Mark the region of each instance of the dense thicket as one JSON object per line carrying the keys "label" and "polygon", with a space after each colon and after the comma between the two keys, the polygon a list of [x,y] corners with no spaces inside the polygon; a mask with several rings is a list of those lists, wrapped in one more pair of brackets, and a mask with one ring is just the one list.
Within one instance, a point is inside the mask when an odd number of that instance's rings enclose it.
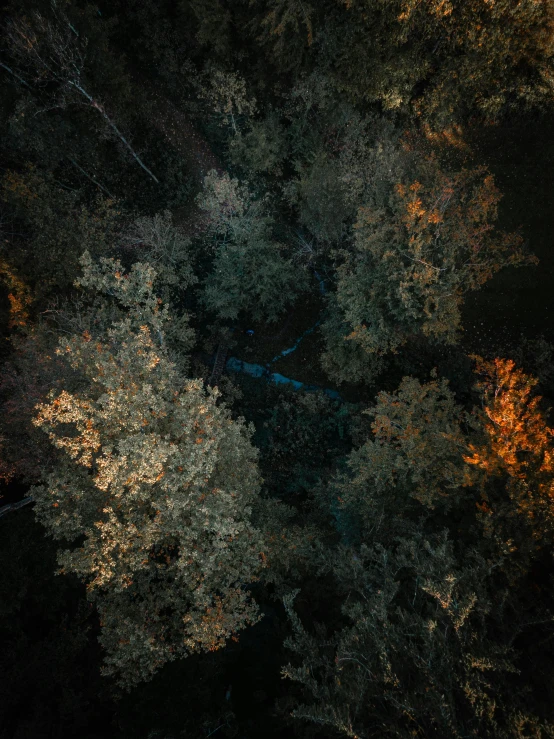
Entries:
{"label": "dense thicket", "polygon": [[[10,737],[297,737],[307,739],[394,737],[554,737],[552,554],[554,531],[553,351],[552,213],[546,193],[553,169],[554,11],[550,0],[160,0],[121,0],[95,5],[85,0],[5,0],[0,12],[0,362],[0,503],[0,613],[1,737]],[[33,505],[12,506],[26,495]]]}

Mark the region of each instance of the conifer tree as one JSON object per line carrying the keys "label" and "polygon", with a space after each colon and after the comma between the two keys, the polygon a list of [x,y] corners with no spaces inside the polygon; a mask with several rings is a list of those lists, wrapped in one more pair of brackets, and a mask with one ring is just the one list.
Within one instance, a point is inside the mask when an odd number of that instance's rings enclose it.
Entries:
{"label": "conifer tree", "polygon": [[267,198],[255,199],[244,185],[224,174],[220,176],[214,169],[205,179],[204,190],[199,197],[199,204],[209,217],[209,230],[215,254],[212,272],[205,282],[204,304],[222,319],[235,319],[243,311],[256,320],[275,321],[306,286],[307,280],[305,273],[297,269],[287,255],[285,246],[273,237],[274,222],[270,214]]}

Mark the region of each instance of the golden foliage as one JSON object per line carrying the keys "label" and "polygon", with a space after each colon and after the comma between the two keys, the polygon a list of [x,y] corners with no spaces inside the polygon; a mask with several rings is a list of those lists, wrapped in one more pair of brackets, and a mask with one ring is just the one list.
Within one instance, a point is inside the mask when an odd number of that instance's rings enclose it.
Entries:
{"label": "golden foliage", "polygon": [[244,587],[263,565],[259,552],[262,544],[259,533],[250,523],[250,507],[260,485],[255,450],[243,423],[232,421],[224,406],[216,404],[217,395],[206,393],[201,380],[184,380],[166,354],[163,330],[168,315],[152,292],[153,269],[137,263],[126,276],[120,264],[108,259],[95,264],[86,256],[80,284],[99,292],[108,292],[126,310],[93,340],[87,331],[60,342],[57,354],[81,374],[82,382],[78,391],[52,392],[48,401],[37,406],[34,424],[48,434],[50,441],[60,452],[45,485],[34,489],[37,515],[55,537],[67,542],[58,557],[64,571],[74,573],[87,583],[89,598],[97,603],[103,622],[100,640],[106,651],[104,674],[115,674],[126,688],[151,676],[164,662],[197,651],[220,648],[236,632],[257,619],[257,608]]}
{"label": "golden foliage", "polygon": [[10,305],[9,314],[9,328],[21,327],[26,325],[29,319],[29,315],[28,310],[32,302],[32,298],[29,287],[25,283],[17,274],[15,271],[4,259],[0,258],[0,278],[6,285],[9,291],[8,296]]}

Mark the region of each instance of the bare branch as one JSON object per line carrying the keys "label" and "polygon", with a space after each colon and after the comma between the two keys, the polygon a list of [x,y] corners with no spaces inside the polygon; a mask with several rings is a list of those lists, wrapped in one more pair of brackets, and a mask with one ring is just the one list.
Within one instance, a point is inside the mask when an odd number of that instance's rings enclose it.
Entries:
{"label": "bare branch", "polygon": [[[72,91],[77,98],[86,101],[87,106],[96,110],[142,169],[159,185],[159,180],[145,164],[114,121],[108,114],[105,109],[83,85],[82,76],[86,58],[87,39],[80,36],[67,18],[55,5],[56,25],[45,19],[38,13],[33,13],[33,25],[24,19],[12,20],[8,23],[7,35],[12,53],[24,68],[28,69],[35,85],[43,81],[56,82],[61,86],[62,98],[61,107],[68,106],[63,91]],[[1,62],[0,65],[29,88],[30,86],[23,77]]]}
{"label": "bare branch", "polygon": [[108,195],[111,198],[115,197],[108,191],[106,187],[105,187],[93,177],[89,174],[72,158],[67,159],[86,177],[91,181],[100,189]]}

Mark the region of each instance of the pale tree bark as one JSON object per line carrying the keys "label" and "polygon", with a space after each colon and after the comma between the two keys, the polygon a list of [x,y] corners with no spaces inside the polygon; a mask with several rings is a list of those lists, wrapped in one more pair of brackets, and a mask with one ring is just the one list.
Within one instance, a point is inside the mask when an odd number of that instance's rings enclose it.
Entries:
{"label": "pale tree bark", "polygon": [[104,107],[91,93],[83,81],[83,73],[86,57],[87,40],[80,36],[67,17],[55,8],[55,22],[46,19],[39,13],[33,13],[31,22],[25,19],[11,20],[7,26],[7,37],[11,53],[21,66],[16,71],[0,61],[0,66],[26,87],[40,87],[52,82],[60,84],[58,101],[55,107],[64,107],[72,102],[78,102],[97,111],[111,130],[143,170],[159,185],[159,180],[145,164]]}

